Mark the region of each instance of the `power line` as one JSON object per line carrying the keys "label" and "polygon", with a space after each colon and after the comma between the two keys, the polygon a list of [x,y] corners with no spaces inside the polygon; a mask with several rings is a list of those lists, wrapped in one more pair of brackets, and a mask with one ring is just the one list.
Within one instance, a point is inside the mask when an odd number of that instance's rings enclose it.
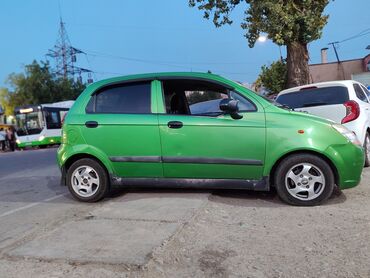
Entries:
{"label": "power line", "polygon": [[345,39],[338,42],[336,43],[341,43],[346,42],[350,40],[352,40],[366,35],[370,34],[370,28],[368,28],[355,35]]}
{"label": "power line", "polygon": [[[196,67],[195,68],[190,65],[192,64],[186,65],[173,62],[164,61],[150,60],[141,59],[115,55],[99,52],[90,50],[86,50],[86,54],[91,56],[102,57],[113,59],[124,60],[134,62],[144,63],[158,65],[167,66],[171,67],[184,69],[189,70],[194,70],[203,72],[204,71],[208,71],[209,69],[200,68]],[[212,70],[212,72],[216,72],[222,74],[244,75],[249,75],[252,73],[240,72],[234,72],[222,71]],[[208,63],[204,63],[205,65]]]}
{"label": "power line", "polygon": [[170,61],[141,59],[139,58],[128,57],[110,54],[99,52],[98,51],[86,50],[86,53],[91,56],[105,57],[110,58],[116,59],[120,59],[132,61],[147,63],[159,64],[172,65],[186,64],[193,65],[254,65],[257,63],[237,62],[204,62],[206,61],[198,62]]}

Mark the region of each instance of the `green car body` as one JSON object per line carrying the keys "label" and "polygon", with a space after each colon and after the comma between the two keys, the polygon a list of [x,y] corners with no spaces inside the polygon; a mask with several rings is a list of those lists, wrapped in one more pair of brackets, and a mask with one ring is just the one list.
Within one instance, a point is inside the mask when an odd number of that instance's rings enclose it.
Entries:
{"label": "green car body", "polygon": [[[114,78],[97,82],[89,86],[78,98],[66,117],[63,128],[61,145],[58,151],[58,163],[65,179],[69,167],[78,160],[84,158],[92,158],[99,162],[107,173],[111,184],[123,184],[126,179],[131,185],[136,181],[143,184],[162,185],[164,181],[175,180],[175,186],[183,181],[183,186],[193,186],[195,181],[211,180],[210,187],[217,187],[240,188],[237,181],[246,181],[246,189],[267,190],[274,184],[275,170],[281,161],[293,154],[312,154],[324,160],[332,169],[336,184],[342,189],[353,187],[359,184],[364,161],[364,156],[362,148],[354,144],[332,127],[332,122],[317,117],[280,108],[239,84],[216,75],[203,73],[159,73],[127,76]],[[204,80],[226,86],[251,101],[255,106],[255,112],[239,112],[241,119],[235,119],[229,114],[225,113],[216,117],[167,114],[163,93],[162,80],[171,79],[185,79]],[[93,94],[108,85],[141,81],[151,82],[151,114],[86,113],[86,108]],[[182,122],[183,127],[174,129],[168,127],[170,121]],[[87,128],[87,122],[99,122],[96,128]]]}

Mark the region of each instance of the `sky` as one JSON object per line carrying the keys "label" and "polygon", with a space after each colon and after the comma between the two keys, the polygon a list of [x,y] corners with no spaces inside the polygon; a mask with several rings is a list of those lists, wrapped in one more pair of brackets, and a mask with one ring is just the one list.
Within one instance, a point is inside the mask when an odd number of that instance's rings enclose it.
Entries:
{"label": "sky", "polygon": [[[69,39],[72,45],[87,54],[78,56],[76,65],[94,71],[92,76],[95,81],[114,76],[150,72],[177,71],[211,71],[237,81],[252,83],[257,77],[262,66],[279,59],[279,47],[269,40],[263,43],[257,42],[254,48],[249,48],[240,25],[243,19],[246,3],[241,5],[232,12],[233,25],[215,28],[211,21],[205,20],[198,8],[189,8],[187,0],[14,0],[10,1],[0,0],[0,87],[9,86],[6,81],[8,74],[23,72],[24,66],[35,60],[45,60],[47,51],[54,46],[58,37],[60,15],[65,23]],[[370,8],[370,0],[335,0],[328,5],[325,13],[330,15],[328,23],[323,30],[322,38],[309,44],[310,63],[320,63],[320,49],[328,46],[329,42],[346,40],[370,28],[369,12]],[[370,43],[370,33],[338,44],[338,53],[341,60],[360,58],[370,53],[366,48]],[[334,51],[331,47],[328,51],[328,61],[335,61]],[[285,47],[282,47],[283,56],[286,56]]]}

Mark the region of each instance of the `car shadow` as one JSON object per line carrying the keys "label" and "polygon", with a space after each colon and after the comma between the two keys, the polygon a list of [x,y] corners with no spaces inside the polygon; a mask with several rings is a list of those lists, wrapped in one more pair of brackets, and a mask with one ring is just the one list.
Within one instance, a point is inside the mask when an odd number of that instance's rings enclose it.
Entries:
{"label": "car shadow", "polygon": [[[209,194],[208,201],[215,202],[234,206],[253,207],[278,207],[291,206],[281,201],[277,194],[276,190],[272,187],[270,191],[264,192],[246,190],[216,189],[180,189],[158,188],[153,189],[143,188],[129,188],[131,189],[116,187],[111,189],[110,193],[103,201],[121,201],[123,197],[131,201],[132,200],[157,197],[162,198],[176,197],[179,198],[189,198],[189,194],[203,194],[201,193]],[[321,206],[328,206],[345,202],[347,197],[336,187],[330,199]],[[192,195],[191,198],[196,198],[196,196]],[[136,193],[131,195],[130,193]]]}

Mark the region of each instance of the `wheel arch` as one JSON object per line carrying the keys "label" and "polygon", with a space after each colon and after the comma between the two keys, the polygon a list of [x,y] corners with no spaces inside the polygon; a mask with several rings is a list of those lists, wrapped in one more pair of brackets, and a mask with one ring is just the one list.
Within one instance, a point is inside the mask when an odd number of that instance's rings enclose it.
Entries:
{"label": "wheel arch", "polygon": [[71,165],[78,160],[85,158],[89,158],[94,160],[98,162],[104,168],[108,175],[109,175],[108,167],[97,157],[88,153],[79,153],[71,156],[64,162],[64,168],[66,172],[67,172]]}
{"label": "wheel arch", "polygon": [[285,154],[282,156],[275,162],[270,171],[269,179],[270,185],[275,186],[275,180],[274,182],[276,170],[279,164],[286,158],[292,155],[301,154],[308,154],[315,155],[321,158],[328,163],[328,164],[332,170],[334,175],[335,184],[338,185],[339,183],[339,174],[337,169],[333,163],[328,157],[321,153],[310,150],[297,150]]}
{"label": "wheel arch", "polygon": [[109,178],[110,176],[109,168],[104,164],[102,160],[95,156],[88,153],[77,153],[67,158],[62,167],[61,168],[62,174],[61,181],[61,185],[67,186],[66,180],[67,172],[73,163],[81,159],[88,158],[92,159],[101,165]]}

